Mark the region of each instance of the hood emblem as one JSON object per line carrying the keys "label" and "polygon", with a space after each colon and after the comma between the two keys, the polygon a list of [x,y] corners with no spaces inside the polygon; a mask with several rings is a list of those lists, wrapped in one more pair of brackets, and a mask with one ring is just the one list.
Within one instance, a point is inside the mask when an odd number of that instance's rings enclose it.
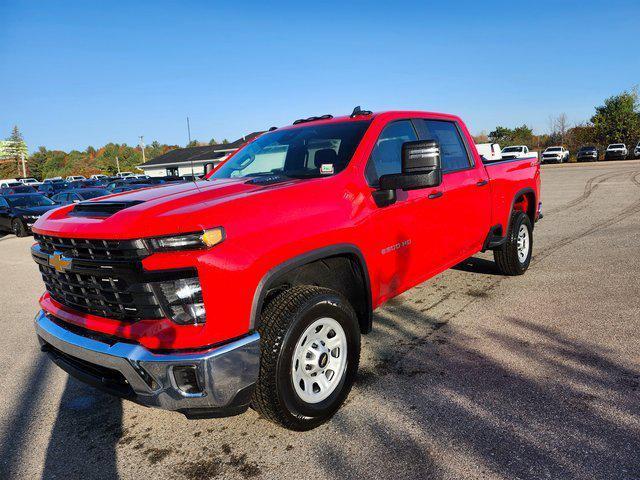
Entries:
{"label": "hood emblem", "polygon": [[53,254],[49,256],[49,265],[55,269],[58,273],[64,273],[67,268],[71,265],[72,261],[73,260],[63,257],[62,253],[58,252],[54,252]]}

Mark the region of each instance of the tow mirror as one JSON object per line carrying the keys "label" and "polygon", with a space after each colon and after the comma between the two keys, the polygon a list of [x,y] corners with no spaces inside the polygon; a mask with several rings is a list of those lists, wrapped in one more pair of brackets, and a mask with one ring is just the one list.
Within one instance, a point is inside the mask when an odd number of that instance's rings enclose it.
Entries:
{"label": "tow mirror", "polygon": [[378,206],[390,205],[395,202],[397,188],[404,191],[439,186],[442,182],[442,173],[440,151],[437,141],[433,140],[407,141],[402,146],[402,164],[401,173],[384,175],[379,178],[379,190],[375,193],[374,197]]}

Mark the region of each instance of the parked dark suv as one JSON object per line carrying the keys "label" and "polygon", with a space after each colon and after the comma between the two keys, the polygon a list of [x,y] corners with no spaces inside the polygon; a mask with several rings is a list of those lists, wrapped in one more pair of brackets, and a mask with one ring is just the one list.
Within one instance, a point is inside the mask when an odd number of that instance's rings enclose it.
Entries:
{"label": "parked dark suv", "polygon": [[598,149],[594,146],[584,146],[579,149],[577,153],[577,162],[583,162],[598,161],[599,157],[599,153]]}
{"label": "parked dark suv", "polygon": [[29,193],[27,194],[18,194],[14,195],[0,196],[0,232],[8,232],[13,233],[20,238],[29,235],[32,226],[38,218],[46,212],[57,207],[57,204],[43,195],[35,193]]}

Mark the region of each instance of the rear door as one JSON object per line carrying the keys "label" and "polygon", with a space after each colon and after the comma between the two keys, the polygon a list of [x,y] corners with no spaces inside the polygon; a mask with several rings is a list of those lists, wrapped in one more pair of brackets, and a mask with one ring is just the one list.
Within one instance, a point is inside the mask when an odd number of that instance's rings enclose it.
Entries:
{"label": "rear door", "polygon": [[421,139],[435,139],[440,147],[443,172],[442,196],[440,208],[445,216],[443,228],[443,251],[448,266],[463,260],[480,250],[488,232],[490,219],[490,192],[487,172],[481,164],[475,165],[469,144],[460,126],[455,121],[424,119],[416,123]]}

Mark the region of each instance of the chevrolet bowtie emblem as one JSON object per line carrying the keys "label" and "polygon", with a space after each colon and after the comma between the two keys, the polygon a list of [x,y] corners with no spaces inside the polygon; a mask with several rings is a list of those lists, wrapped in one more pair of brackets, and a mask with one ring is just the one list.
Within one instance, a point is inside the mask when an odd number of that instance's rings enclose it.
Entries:
{"label": "chevrolet bowtie emblem", "polygon": [[63,273],[66,269],[71,263],[71,259],[67,259],[63,257],[61,253],[57,252],[49,256],[49,265],[54,268],[58,272]]}

